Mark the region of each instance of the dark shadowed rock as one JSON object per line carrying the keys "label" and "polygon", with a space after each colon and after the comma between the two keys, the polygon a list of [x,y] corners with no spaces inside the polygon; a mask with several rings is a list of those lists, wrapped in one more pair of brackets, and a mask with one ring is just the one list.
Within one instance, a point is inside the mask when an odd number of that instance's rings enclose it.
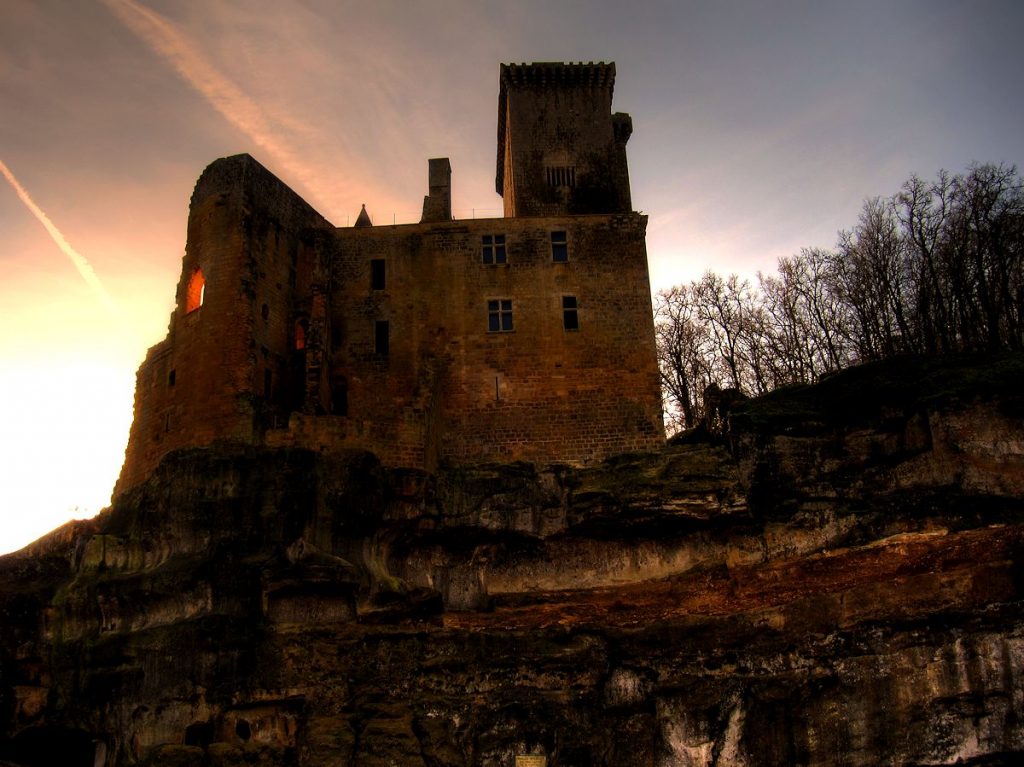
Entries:
{"label": "dark shadowed rock", "polygon": [[1024,623],[1021,611],[1024,502],[1024,410],[1018,357],[903,361],[843,373],[820,385],[739,404],[729,413],[733,431],[713,441],[692,439],[657,452],[616,457],[597,467],[490,465],[427,472],[385,469],[367,452],[327,456],[306,450],[215,447],[173,453],[142,483],[95,520],[68,525],[21,552],[0,558],[0,757],[18,765],[333,765],[514,766],[516,755],[544,755],[548,765],[997,765],[1024,759]]}

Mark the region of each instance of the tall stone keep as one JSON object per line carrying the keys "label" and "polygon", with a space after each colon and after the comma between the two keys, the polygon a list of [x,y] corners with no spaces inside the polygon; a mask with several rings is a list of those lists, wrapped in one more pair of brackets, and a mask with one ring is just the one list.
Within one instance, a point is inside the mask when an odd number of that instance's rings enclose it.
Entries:
{"label": "tall stone keep", "polygon": [[633,130],[630,115],[611,111],[615,72],[614,63],[535,63],[502,65],[500,75],[496,191],[503,196],[505,217],[630,212],[631,203],[625,146]]}

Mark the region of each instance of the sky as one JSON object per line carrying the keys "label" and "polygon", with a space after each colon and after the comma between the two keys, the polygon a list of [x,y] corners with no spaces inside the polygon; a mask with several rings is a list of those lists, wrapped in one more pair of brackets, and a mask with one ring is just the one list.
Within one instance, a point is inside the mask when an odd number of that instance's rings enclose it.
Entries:
{"label": "sky", "polygon": [[648,246],[653,291],[698,278],[706,269],[753,278],[804,247],[831,247],[839,230],[853,227],[865,198],[893,195],[912,173],[930,179],[941,169],[963,171],[973,162],[1024,162],[1024,2],[975,0],[633,2],[558,0],[400,2],[396,0],[0,0],[0,553],[15,550],[71,518],[89,517],[107,505],[123,456],[132,413],[134,374],[147,349],[165,336],[184,248],[189,196],[203,168],[217,157],[249,152],[339,227],[352,224],[363,202],[376,223],[418,221],[430,157],[450,157],[456,218],[499,216],[502,202],[494,192],[499,63],[541,61],[615,61],[615,110],[631,113],[635,130],[627,148],[634,207],[649,215]]}

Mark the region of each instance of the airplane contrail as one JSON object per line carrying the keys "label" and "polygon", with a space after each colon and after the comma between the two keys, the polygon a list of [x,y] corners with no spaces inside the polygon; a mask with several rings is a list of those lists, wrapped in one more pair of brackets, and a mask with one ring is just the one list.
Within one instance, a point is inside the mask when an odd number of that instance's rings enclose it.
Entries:
{"label": "airplane contrail", "polygon": [[300,180],[312,191],[318,187],[316,176],[288,145],[276,136],[280,131],[261,106],[221,72],[163,16],[133,0],[102,0],[108,9],[128,28],[171,64],[181,77],[193,87],[222,116],[257,145],[274,157],[289,174]]}
{"label": "airplane contrail", "polygon": [[36,204],[5,163],[0,159],[0,172],[11,185],[19,198],[29,210],[43,226],[60,250],[67,256],[79,273],[82,278],[97,295],[113,315],[118,316],[119,312],[115,303],[98,277],[89,261],[77,251],[66,239],[60,231],[41,208]]}

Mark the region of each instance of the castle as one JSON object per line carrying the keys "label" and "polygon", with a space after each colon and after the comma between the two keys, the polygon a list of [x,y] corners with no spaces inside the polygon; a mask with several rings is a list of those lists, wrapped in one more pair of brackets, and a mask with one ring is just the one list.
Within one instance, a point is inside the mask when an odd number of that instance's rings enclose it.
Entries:
{"label": "castle", "polygon": [[419,468],[517,460],[582,465],[620,453],[655,448],[664,440],[645,241],[646,217],[632,210],[625,147],[632,130],[630,115],[611,112],[615,64],[503,64],[500,71],[496,189],[504,200],[503,218],[452,220],[451,168],[447,159],[429,160],[429,187],[420,224],[374,226],[364,208],[353,227],[336,228],[248,154],[216,160],[200,176],[191,199],[185,255],[167,338],[150,349],[137,374],[134,420],[115,496],[137,486],[170,451],[224,442],[333,451],[355,448],[373,451],[387,466]]}

